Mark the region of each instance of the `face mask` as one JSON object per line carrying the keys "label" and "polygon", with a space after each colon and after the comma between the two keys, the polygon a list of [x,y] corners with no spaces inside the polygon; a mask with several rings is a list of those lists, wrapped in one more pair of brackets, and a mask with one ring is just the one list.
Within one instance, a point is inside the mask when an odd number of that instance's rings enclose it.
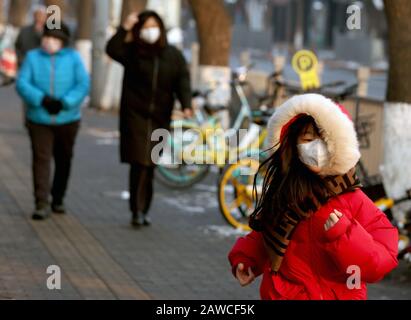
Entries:
{"label": "face mask", "polygon": [[299,157],[302,162],[307,165],[320,168],[320,169],[324,167],[328,164],[329,160],[329,155],[326,143],[321,139],[317,139],[308,143],[302,144],[297,145],[299,153]]}
{"label": "face mask", "polygon": [[140,38],[144,41],[150,44],[152,44],[156,43],[159,39],[161,35],[161,33],[160,28],[156,27],[154,27],[150,28],[142,29],[140,34]]}
{"label": "face mask", "polygon": [[42,42],[42,46],[45,51],[52,55],[56,53],[62,49],[63,45],[61,40],[56,38],[43,38]]}

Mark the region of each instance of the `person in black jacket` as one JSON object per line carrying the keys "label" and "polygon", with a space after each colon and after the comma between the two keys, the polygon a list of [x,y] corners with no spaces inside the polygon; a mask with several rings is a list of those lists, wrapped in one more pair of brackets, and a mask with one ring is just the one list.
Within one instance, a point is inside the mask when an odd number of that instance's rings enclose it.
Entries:
{"label": "person in black jacket", "polygon": [[46,23],[47,18],[47,14],[46,7],[39,5],[34,8],[33,15],[33,24],[23,27],[20,31],[16,40],[15,47],[18,60],[18,65],[20,68],[28,51],[38,48],[41,44],[42,34],[43,36],[43,30]]}
{"label": "person in black jacket", "polygon": [[166,32],[163,21],[158,14],[152,11],[145,11],[140,14],[132,13],[108,43],[106,50],[109,56],[124,66],[124,73],[120,113],[120,151],[122,163],[130,164],[129,186],[130,194],[130,209],[132,213],[132,226],[150,225],[150,221],[147,216],[151,203],[153,191],[153,176],[155,165],[151,157],[151,151],[155,144],[150,137],[155,129],[169,129],[176,96],[180,102],[186,117],[192,117],[190,76],[183,54],[176,48],[167,43]]}

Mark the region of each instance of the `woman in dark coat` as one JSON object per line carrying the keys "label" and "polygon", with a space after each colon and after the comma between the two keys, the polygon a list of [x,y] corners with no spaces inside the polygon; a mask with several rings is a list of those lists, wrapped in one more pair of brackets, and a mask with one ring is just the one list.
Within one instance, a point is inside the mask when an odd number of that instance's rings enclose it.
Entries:
{"label": "woman in dark coat", "polygon": [[170,127],[171,118],[176,96],[180,102],[186,117],[192,116],[190,77],[186,62],[181,52],[176,48],[167,44],[166,31],[164,25],[158,14],[152,11],[146,11],[139,14],[135,13],[131,14],[108,43],[106,50],[109,56],[123,65],[125,70],[123,82],[120,117],[120,129],[121,139],[120,144],[121,162],[130,164],[129,188],[130,192],[130,209],[132,213],[132,225],[137,226],[150,224],[147,214],[150,206],[153,192],[153,176],[155,165],[152,160],[151,153],[152,149],[156,143],[151,141],[152,132],[157,129]]}

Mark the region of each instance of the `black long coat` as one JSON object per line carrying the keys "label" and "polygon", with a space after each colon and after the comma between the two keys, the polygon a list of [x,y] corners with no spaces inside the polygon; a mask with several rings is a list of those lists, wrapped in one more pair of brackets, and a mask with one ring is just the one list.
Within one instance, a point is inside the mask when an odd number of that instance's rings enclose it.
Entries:
{"label": "black long coat", "polygon": [[175,47],[168,45],[156,55],[146,56],[138,55],[134,44],[125,42],[127,31],[120,27],[118,31],[108,43],[106,50],[109,56],[123,65],[125,69],[122,92],[120,115],[120,146],[121,162],[126,163],[137,163],[148,166],[154,165],[151,159],[151,150],[157,142],[151,142],[151,135],[154,130],[161,128],[169,129],[176,96],[184,109],[191,108],[191,96],[190,77],[186,62],[181,52]]}

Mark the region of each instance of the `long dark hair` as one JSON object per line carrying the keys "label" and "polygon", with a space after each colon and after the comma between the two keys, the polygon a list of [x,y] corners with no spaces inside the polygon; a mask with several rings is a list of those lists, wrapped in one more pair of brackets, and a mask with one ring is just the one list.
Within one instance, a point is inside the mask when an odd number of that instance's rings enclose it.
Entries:
{"label": "long dark hair", "polygon": [[[137,52],[140,55],[151,56],[149,55],[157,54],[163,49],[167,46],[167,34],[164,23],[160,16],[154,11],[146,10],[139,14],[138,21],[135,25],[132,30],[133,37]],[[152,44],[147,43],[140,38],[140,33],[144,25],[149,18],[154,18],[157,22],[159,26],[161,32],[160,39],[156,43]]]}
{"label": "long dark hair", "polygon": [[[301,211],[307,213],[316,211],[318,203],[322,205],[326,203],[330,196],[334,195],[323,179],[309,169],[299,160],[297,145],[297,140],[301,132],[306,131],[311,123],[318,135],[319,130],[313,118],[307,115],[299,116],[289,127],[278,149],[265,161],[261,165],[258,173],[265,176],[263,181],[262,194],[257,200],[256,209],[250,217],[249,223],[251,228],[257,231],[261,231],[266,227],[273,227],[277,225],[286,211],[292,211],[298,214]],[[256,187],[258,174],[254,183],[254,192],[256,198],[257,196]]]}

